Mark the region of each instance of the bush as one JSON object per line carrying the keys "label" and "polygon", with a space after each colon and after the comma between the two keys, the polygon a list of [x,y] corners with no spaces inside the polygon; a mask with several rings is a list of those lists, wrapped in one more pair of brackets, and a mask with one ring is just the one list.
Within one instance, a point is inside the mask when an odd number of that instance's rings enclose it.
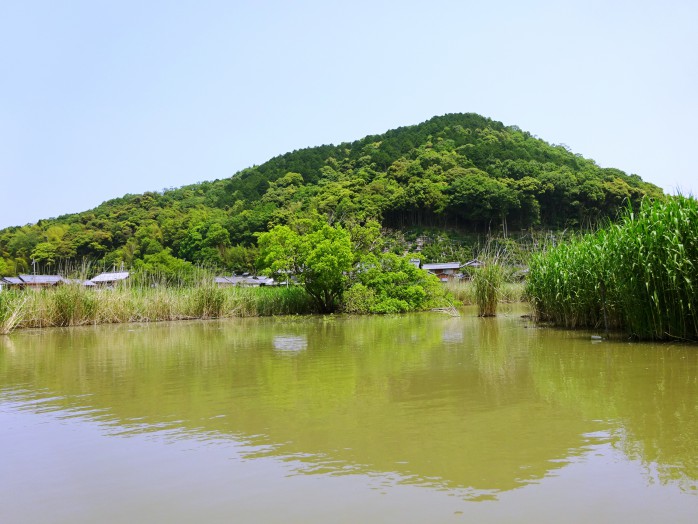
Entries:
{"label": "bush", "polygon": [[344,293],[344,299],[343,310],[348,313],[365,314],[370,313],[376,304],[376,296],[375,291],[360,283],[356,283]]}
{"label": "bush", "polygon": [[415,266],[406,259],[391,253],[385,253],[379,256],[369,254],[363,258],[355,275],[355,282],[344,295],[344,311],[359,313],[395,313],[422,310],[446,305],[446,292],[438,278]]}

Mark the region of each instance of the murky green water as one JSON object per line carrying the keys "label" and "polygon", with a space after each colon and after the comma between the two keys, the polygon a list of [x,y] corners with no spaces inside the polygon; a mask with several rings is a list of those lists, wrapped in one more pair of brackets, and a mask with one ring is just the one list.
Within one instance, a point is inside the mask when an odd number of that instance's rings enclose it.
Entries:
{"label": "murky green water", "polygon": [[588,333],[535,329],[515,311],[495,319],[479,319],[468,309],[460,319],[434,313],[391,317],[351,318],[245,319],[232,321],[111,326],[17,332],[0,340],[0,523],[183,522],[698,522],[698,347],[593,341]]}

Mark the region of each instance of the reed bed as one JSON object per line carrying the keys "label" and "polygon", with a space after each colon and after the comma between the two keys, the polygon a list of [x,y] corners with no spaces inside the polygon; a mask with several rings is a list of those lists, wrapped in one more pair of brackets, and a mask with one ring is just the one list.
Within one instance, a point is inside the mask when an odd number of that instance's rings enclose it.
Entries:
{"label": "reed bed", "polygon": [[191,319],[201,319],[303,314],[315,313],[316,309],[312,300],[303,289],[298,287],[250,288],[219,288],[210,283],[191,286],[161,286],[153,287],[129,284],[110,289],[92,289],[77,285],[66,285],[56,288],[37,291],[3,291],[0,295],[0,334],[6,334],[17,328],[37,328],[111,323],[150,322]]}
{"label": "reed bed", "polygon": [[[477,304],[477,298],[474,278],[470,280],[452,280],[445,284],[446,289],[454,298],[457,301],[464,305],[473,305]],[[499,287],[498,299],[500,303],[516,303],[524,300],[525,283],[521,282],[515,282],[507,281],[506,277],[501,283]]]}
{"label": "reed bed", "polygon": [[28,298],[23,294],[12,291],[0,292],[0,335],[9,334],[22,320],[26,310],[25,306]]}
{"label": "reed bed", "polygon": [[698,277],[698,203],[693,197],[677,196],[658,201],[644,201],[636,214],[629,207],[619,223],[576,239],[534,256],[531,262],[526,292],[539,319],[551,321],[557,325],[573,328],[582,327],[624,330],[631,338],[653,340],[698,340],[698,289],[695,282]]}
{"label": "reed bed", "polygon": [[[464,305],[477,305],[477,300],[475,284],[473,280],[456,281],[450,282],[445,285],[447,290],[456,300]],[[503,303],[514,303],[524,301],[525,284],[521,282],[513,282],[503,281],[499,290],[499,301]]]}

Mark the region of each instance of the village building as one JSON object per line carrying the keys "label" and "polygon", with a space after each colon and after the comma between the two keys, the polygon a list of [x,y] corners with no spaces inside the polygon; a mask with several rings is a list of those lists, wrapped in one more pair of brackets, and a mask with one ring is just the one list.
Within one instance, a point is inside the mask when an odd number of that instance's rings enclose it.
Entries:
{"label": "village building", "polygon": [[408,261],[417,268],[421,268],[422,261],[418,258],[412,258]]}
{"label": "village building", "polygon": [[43,289],[58,286],[66,283],[65,279],[59,275],[31,275],[21,274],[16,277],[5,277],[1,279],[3,285],[9,289],[11,288],[26,289]]}
{"label": "village building", "polygon": [[463,268],[480,268],[484,266],[484,262],[481,261],[477,259],[473,259],[460,266]]}
{"label": "village building", "polygon": [[129,272],[106,272],[98,275],[89,280],[94,284],[99,287],[107,287],[111,288],[124,281],[129,278]]}
{"label": "village building", "polygon": [[457,277],[460,272],[461,264],[458,262],[447,262],[445,263],[428,263],[422,264],[421,268],[432,274],[436,275],[443,283]]}
{"label": "village building", "polygon": [[274,286],[276,283],[273,278],[262,276],[255,276],[245,275],[239,276],[233,275],[231,276],[223,276],[215,277],[214,281],[218,287],[226,287],[230,286],[247,287]]}

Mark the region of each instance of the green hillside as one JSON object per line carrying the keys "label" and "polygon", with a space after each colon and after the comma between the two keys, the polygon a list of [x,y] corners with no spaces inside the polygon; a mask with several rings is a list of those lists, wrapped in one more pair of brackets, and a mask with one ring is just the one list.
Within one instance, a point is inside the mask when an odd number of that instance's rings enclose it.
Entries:
{"label": "green hillside", "polygon": [[188,262],[216,265],[230,270],[250,267],[255,257],[256,234],[293,218],[318,215],[332,224],[355,225],[374,219],[389,229],[432,228],[466,232],[511,231],[541,227],[553,229],[590,226],[605,217],[614,217],[627,200],[638,204],[644,195],[661,196],[661,189],[619,169],[603,168],[561,146],[552,145],[520,129],[474,114],[450,114],[348,143],[307,148],[278,156],[261,165],[247,168],[226,179],[112,199],[89,211],[42,220],[35,224],[0,230],[0,274],[11,275],[30,270],[33,259],[44,272],[70,261],[93,260],[124,267],[161,264],[171,269]]}

